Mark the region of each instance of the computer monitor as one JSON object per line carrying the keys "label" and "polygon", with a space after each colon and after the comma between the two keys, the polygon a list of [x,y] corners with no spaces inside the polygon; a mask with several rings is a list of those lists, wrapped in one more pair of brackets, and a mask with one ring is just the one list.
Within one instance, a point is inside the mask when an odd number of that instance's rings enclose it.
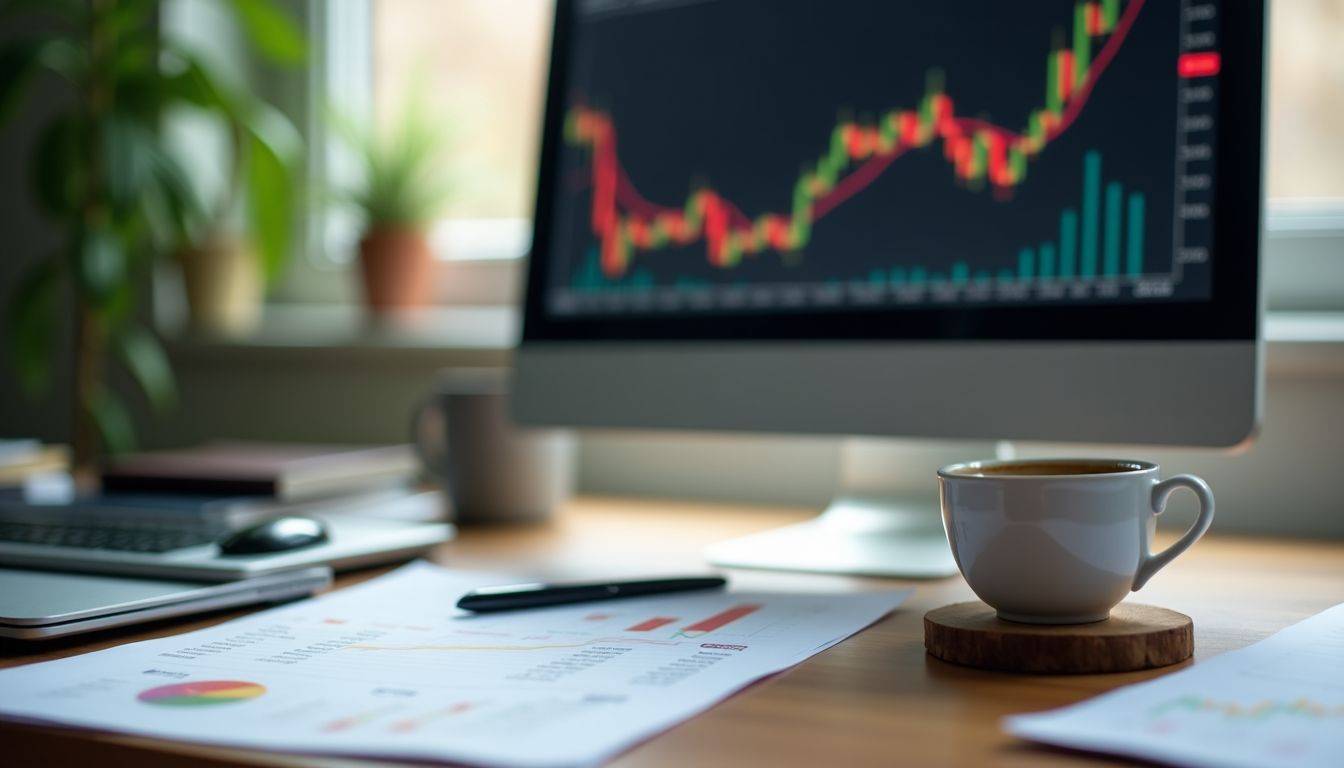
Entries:
{"label": "computer monitor", "polygon": [[[1229,446],[1253,435],[1260,415],[1259,274],[1264,3],[1260,0],[1075,0],[1008,4],[994,0],[562,0],[557,4],[522,344],[517,354],[513,412],[524,424]],[[858,562],[894,553],[847,553],[819,570],[893,572]],[[752,563],[786,565],[791,553]]]}

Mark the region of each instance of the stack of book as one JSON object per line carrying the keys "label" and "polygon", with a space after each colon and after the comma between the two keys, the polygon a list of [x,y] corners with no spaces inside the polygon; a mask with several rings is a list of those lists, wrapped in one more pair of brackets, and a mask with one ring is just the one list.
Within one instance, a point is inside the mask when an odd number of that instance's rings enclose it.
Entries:
{"label": "stack of book", "polygon": [[425,493],[414,486],[420,465],[409,446],[362,447],[329,445],[216,442],[192,448],[127,455],[110,462],[101,474],[102,499],[137,500],[156,507],[175,506],[218,523],[223,528],[236,528],[266,517],[297,514],[357,514],[420,521],[437,520],[443,512],[437,494]]}

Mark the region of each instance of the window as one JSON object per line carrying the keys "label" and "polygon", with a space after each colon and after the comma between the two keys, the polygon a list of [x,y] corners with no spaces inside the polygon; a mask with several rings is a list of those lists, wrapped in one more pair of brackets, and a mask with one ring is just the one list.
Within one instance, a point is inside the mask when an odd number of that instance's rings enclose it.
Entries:
{"label": "window", "polygon": [[1344,0],[1282,0],[1272,3],[1268,124],[1269,152],[1267,191],[1270,200],[1344,200],[1344,57],[1338,52],[1340,41],[1344,39]]}
{"label": "window", "polygon": [[[340,111],[384,125],[398,118],[408,99],[418,97],[431,114],[442,121],[450,145],[449,169],[453,190],[430,237],[437,255],[444,261],[516,259],[525,255],[529,240],[553,4],[547,0],[348,0],[340,3],[318,3],[313,12],[326,18],[315,29],[325,36],[325,88],[331,104]],[[348,259],[355,234],[353,223],[337,212],[329,216],[321,238],[331,260]],[[338,141],[326,141],[324,165],[329,176],[341,177],[350,161]]]}
{"label": "window", "polygon": [[1269,77],[1269,96],[1266,125],[1268,147],[1266,189],[1269,200],[1267,236],[1262,265],[1270,309],[1344,311],[1344,140],[1344,58],[1338,54],[1338,42],[1344,39],[1344,0],[1280,0],[1271,3]]}
{"label": "window", "polygon": [[533,204],[535,156],[539,139],[552,8],[548,0],[377,0],[373,7],[372,34],[374,108],[380,120],[395,116],[408,85],[421,76],[429,79],[426,97],[435,113],[445,117],[458,160],[455,164],[461,187],[443,215],[452,219],[527,219]]}
{"label": "window", "polygon": [[[552,9],[551,0],[310,0],[312,13],[325,19],[313,27],[325,52],[323,87],[333,101],[372,111],[376,120],[393,116],[408,83],[425,77],[432,107],[447,118],[454,140],[454,166],[462,183],[434,231],[433,242],[444,267],[521,257],[528,247],[538,137],[544,93]],[[1344,58],[1337,54],[1338,41],[1344,40],[1344,0],[1272,1],[1266,191],[1269,198],[1269,237],[1264,263],[1272,307],[1344,309],[1344,140]],[[491,268],[502,277],[479,275],[455,280],[458,301],[473,299],[461,290],[478,291],[500,280],[514,281],[509,287],[486,292],[501,301],[516,294],[517,271],[497,261]],[[348,259],[352,237],[335,219],[328,225],[321,259]],[[339,168],[340,160],[329,158],[317,167]]]}

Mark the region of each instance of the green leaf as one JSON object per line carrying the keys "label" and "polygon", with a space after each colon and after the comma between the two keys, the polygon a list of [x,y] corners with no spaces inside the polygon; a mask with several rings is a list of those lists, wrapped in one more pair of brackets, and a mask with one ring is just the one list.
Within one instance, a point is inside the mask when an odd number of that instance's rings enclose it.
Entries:
{"label": "green leaf", "polygon": [[420,90],[412,92],[389,130],[379,130],[369,123],[355,124],[337,114],[332,121],[335,130],[350,142],[362,161],[363,178],[359,185],[343,191],[342,196],[360,208],[369,227],[384,224],[422,226],[437,215],[455,188],[443,166],[450,140],[442,119],[430,113]]}
{"label": "green leaf", "polygon": [[127,270],[127,258],[121,242],[112,232],[102,229],[85,230],[77,241],[74,255],[76,271],[80,286],[85,296],[95,304],[102,305],[111,300],[126,280]]}
{"label": "green leaf", "polygon": [[292,239],[297,202],[295,169],[302,157],[302,141],[295,129],[284,116],[274,109],[263,107],[254,111],[247,124],[247,142],[244,172],[249,216],[262,260],[263,271],[268,281],[277,277],[287,259]]}
{"label": "green leaf", "polygon": [[31,169],[31,177],[36,200],[43,209],[56,217],[65,217],[78,210],[81,204],[86,186],[89,182],[87,144],[84,140],[85,130],[83,123],[75,115],[62,115],[51,120],[41,131],[38,137]]}
{"label": "green leaf", "polygon": [[125,81],[133,82],[142,77],[146,79],[153,78],[157,87],[157,74],[155,70],[158,53],[156,42],[152,39],[129,40],[119,45],[112,55],[112,60],[109,66],[113,80],[118,83]]}
{"label": "green leaf", "polygon": [[117,2],[100,6],[101,12],[95,17],[102,34],[119,47],[126,44],[127,38],[152,37],[157,24],[158,2],[154,0],[119,0]]}
{"label": "green leaf", "polygon": [[163,83],[166,93],[172,98],[203,109],[218,111],[228,115],[237,114],[237,99],[228,92],[223,83],[203,61],[187,48],[168,42],[166,46],[167,60],[166,71],[163,75]]}
{"label": "green leaf", "polygon": [[158,149],[158,140],[156,136],[136,121],[125,115],[114,112],[101,122],[102,152],[104,160],[105,182],[109,198],[114,206],[124,209],[136,201],[152,178],[155,162],[154,156]]}
{"label": "green leaf", "polygon": [[146,189],[146,193],[142,198],[141,205],[156,246],[161,252],[177,248],[181,243],[192,240],[203,214],[200,202],[185,172],[172,156],[156,147],[152,157],[155,183]]}
{"label": "green leaf", "polygon": [[38,61],[41,66],[62,77],[74,86],[79,84],[87,68],[88,55],[86,50],[78,43],[62,38],[54,38],[43,42],[38,53]]}
{"label": "green leaf", "polygon": [[119,284],[107,298],[98,307],[101,320],[107,328],[115,329],[121,327],[136,311],[140,294],[136,280],[128,279]]}
{"label": "green leaf", "polygon": [[83,67],[85,55],[77,46],[62,38],[56,37],[44,40],[14,40],[0,48],[0,123],[7,122],[22,103],[35,74],[41,69],[45,68],[73,82],[77,79]]}
{"label": "green leaf", "polygon": [[285,262],[290,242],[294,207],[289,175],[284,165],[268,146],[253,137],[248,148],[247,177],[247,199],[249,215],[261,258],[264,276],[268,282],[275,278]]}
{"label": "green leaf", "polygon": [[176,405],[178,395],[175,380],[168,358],[158,338],[137,323],[126,327],[117,334],[116,342],[119,356],[153,407],[161,413]]}
{"label": "green leaf", "polygon": [[91,416],[101,435],[109,453],[115,454],[129,451],[134,447],[135,439],[133,422],[125,405],[117,396],[105,387],[99,386],[92,391],[83,406]]}
{"label": "green leaf", "polygon": [[28,272],[10,300],[7,322],[10,358],[24,392],[32,398],[46,391],[50,383],[51,371],[51,358],[55,345],[55,329],[59,307],[60,258],[51,257],[36,265]]}
{"label": "green leaf", "polygon": [[193,237],[192,224],[199,221],[203,214],[203,207],[187,174],[178,161],[165,152],[159,152],[156,157],[155,173],[163,190],[170,214],[174,219],[182,238],[189,239]]}
{"label": "green leaf", "polygon": [[233,8],[251,42],[264,56],[277,63],[288,65],[302,64],[307,56],[307,43],[303,34],[293,20],[269,0],[233,0]]}

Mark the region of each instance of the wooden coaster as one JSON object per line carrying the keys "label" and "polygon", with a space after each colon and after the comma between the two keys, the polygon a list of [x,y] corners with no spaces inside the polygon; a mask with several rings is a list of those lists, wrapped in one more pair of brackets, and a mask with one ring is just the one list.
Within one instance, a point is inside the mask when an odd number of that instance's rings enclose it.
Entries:
{"label": "wooden coaster", "polygon": [[1047,674],[1071,674],[1121,672],[1166,666],[1188,659],[1193,653],[1193,622],[1188,616],[1165,608],[1122,602],[1106,621],[1071,625],[1036,625],[1000,620],[992,609],[978,600],[945,606],[928,612],[924,617],[925,645],[929,654],[948,662],[990,670]]}

